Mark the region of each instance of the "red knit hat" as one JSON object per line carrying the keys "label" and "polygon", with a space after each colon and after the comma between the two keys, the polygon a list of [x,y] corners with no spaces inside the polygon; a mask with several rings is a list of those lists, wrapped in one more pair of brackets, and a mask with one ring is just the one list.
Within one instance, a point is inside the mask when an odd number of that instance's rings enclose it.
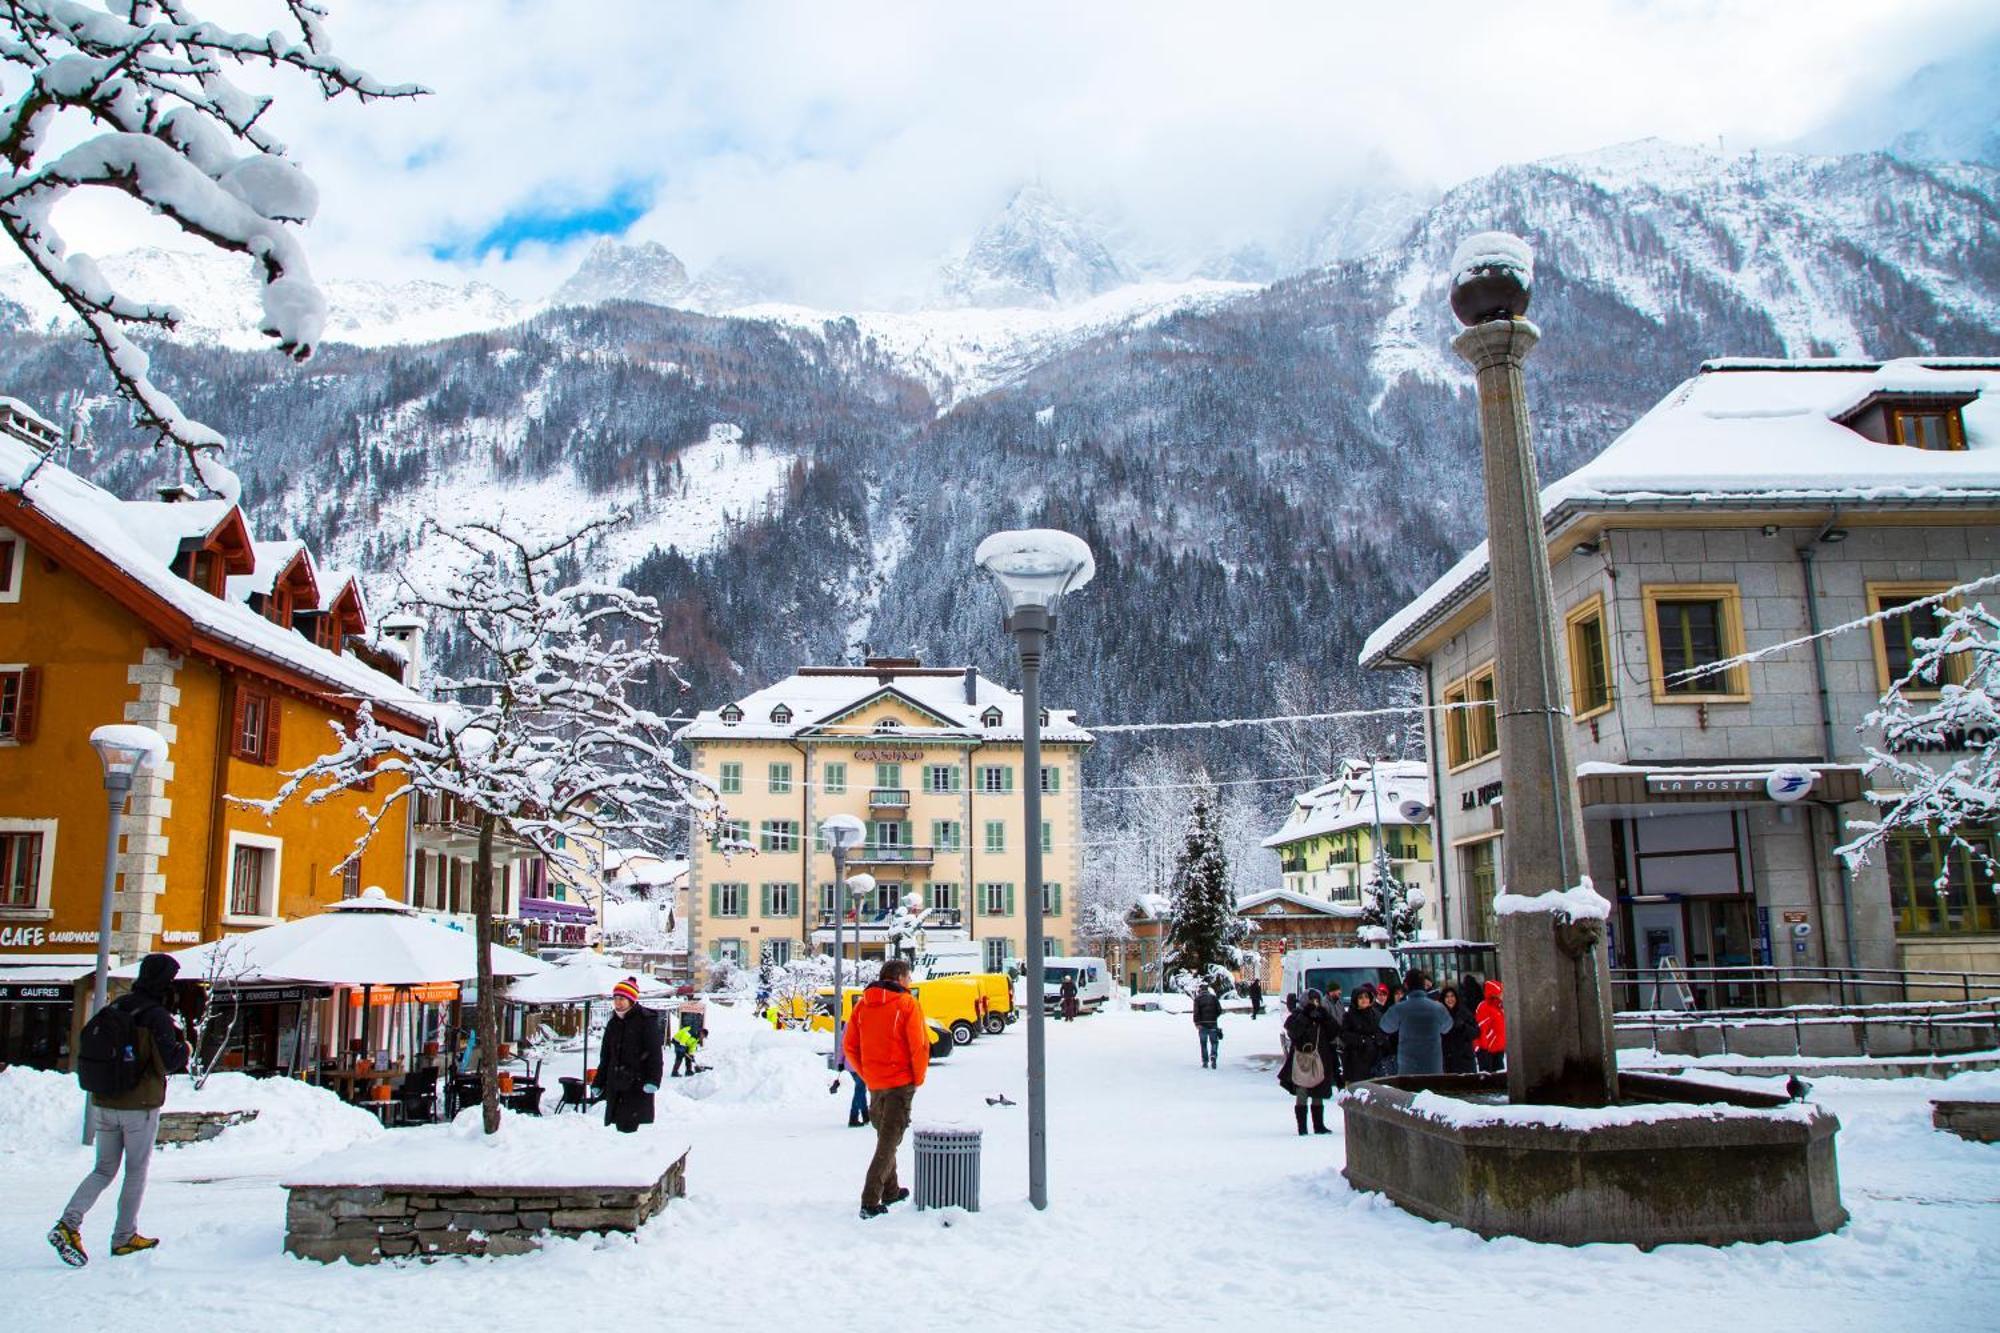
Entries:
{"label": "red knit hat", "polygon": [[636,1004],[640,998],[640,992],[635,978],[628,977],[615,985],[612,992],[614,999],[622,997]]}

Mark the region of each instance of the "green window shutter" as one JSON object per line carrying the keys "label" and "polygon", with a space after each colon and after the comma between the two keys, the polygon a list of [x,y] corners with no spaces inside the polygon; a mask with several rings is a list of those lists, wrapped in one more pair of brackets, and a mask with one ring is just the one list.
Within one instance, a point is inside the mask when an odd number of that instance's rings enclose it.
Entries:
{"label": "green window shutter", "polygon": [[1060,791],[1060,771],[1058,767],[1051,765],[1045,765],[1042,769],[1042,790],[1046,793],[1056,793]]}
{"label": "green window shutter", "polygon": [[1005,885],[1005,914],[1011,916],[1015,914],[1014,885],[1010,882]]}
{"label": "green window shutter", "polygon": [[1002,767],[1003,781],[1003,791],[1010,793],[1014,791],[1014,769],[1011,765]]}
{"label": "green window shutter", "polygon": [[720,912],[720,885],[711,883],[709,898],[709,912],[711,916],[718,916]]}
{"label": "green window shutter", "polygon": [[1052,832],[1052,821],[1043,820],[1041,824],[1041,849],[1044,854],[1049,854],[1053,851]]}
{"label": "green window shutter", "polygon": [[1045,906],[1044,911],[1045,915],[1053,916],[1060,915],[1062,910],[1062,887],[1060,883],[1053,883],[1045,882],[1044,887]]}
{"label": "green window shutter", "polygon": [[760,915],[770,916],[772,912],[772,886],[768,884],[761,884],[760,889]]}

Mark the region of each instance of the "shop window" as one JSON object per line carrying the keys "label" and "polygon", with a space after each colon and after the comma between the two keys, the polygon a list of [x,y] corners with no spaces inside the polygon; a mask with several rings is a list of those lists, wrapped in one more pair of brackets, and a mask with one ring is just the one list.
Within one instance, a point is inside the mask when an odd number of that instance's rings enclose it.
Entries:
{"label": "shop window", "polygon": [[19,536],[5,529],[0,529],[0,603],[18,602],[20,598],[22,573],[27,549]]}
{"label": "shop window", "polygon": [[844,795],[847,791],[847,766],[845,762],[829,762],[824,767],[824,789],[827,794]]}
{"label": "shop window", "polygon": [[[1899,613],[1871,623],[1879,692],[1886,693],[1891,686],[1909,676],[1926,650],[1919,643],[1942,638],[1946,605],[1936,601],[1926,601],[1947,590],[1945,584],[1871,583],[1866,586],[1870,614],[1903,611]],[[1905,695],[1919,697],[1935,695],[1942,684],[1962,682],[1965,664],[1957,654],[1939,663],[1938,679],[1919,679],[1904,687]]]}
{"label": "shop window", "polygon": [[277,839],[234,832],[230,837],[226,918],[241,921],[267,921],[277,917],[281,844]]}
{"label": "shop window", "polygon": [[1446,743],[1448,763],[1453,770],[1478,762],[1498,752],[1494,673],[1490,663],[1447,688],[1444,694]]}
{"label": "shop window", "polygon": [[0,742],[27,743],[35,738],[38,726],[42,673],[39,667],[14,665],[0,668]]}
{"label": "shop window", "polygon": [[249,762],[268,765],[277,761],[280,706],[276,697],[267,692],[239,685],[235,692],[235,711],[232,732],[232,756]]}
{"label": "shop window", "polygon": [[1734,584],[1702,585],[1660,585],[1645,587],[1643,594],[1653,699],[1663,703],[1743,702],[1749,699],[1745,664],[1706,670],[1743,654],[1743,636],[1739,593]]}
{"label": "shop window", "polygon": [[1899,935],[1972,934],[2000,932],[2000,900],[1996,900],[1995,843],[1992,829],[1961,825],[1954,837],[1921,830],[1900,830],[1890,835],[1885,847],[1892,906]]}
{"label": "shop window", "polygon": [[1613,695],[1604,604],[1601,594],[1572,610],[1566,616],[1572,711],[1576,720],[1582,721],[1608,711],[1613,703]]}
{"label": "shop window", "polygon": [[47,911],[50,906],[50,887],[56,822],[52,820],[0,820],[0,911]]}

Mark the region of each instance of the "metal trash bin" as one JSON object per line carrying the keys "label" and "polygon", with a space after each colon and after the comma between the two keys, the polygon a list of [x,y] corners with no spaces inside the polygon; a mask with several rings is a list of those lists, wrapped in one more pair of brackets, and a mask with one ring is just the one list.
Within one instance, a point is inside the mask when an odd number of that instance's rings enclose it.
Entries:
{"label": "metal trash bin", "polygon": [[960,1207],[970,1212],[979,1212],[981,1147],[982,1132],[975,1128],[932,1126],[914,1130],[915,1174],[914,1200],[918,1209]]}

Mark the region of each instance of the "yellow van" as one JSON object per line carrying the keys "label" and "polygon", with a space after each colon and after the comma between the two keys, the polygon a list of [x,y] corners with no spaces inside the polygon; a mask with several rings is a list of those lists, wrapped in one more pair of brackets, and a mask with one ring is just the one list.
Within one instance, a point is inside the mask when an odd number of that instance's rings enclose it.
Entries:
{"label": "yellow van", "polygon": [[984,1028],[990,1007],[984,989],[972,976],[953,975],[912,982],[910,989],[918,997],[926,1016],[944,1024],[958,1045],[969,1045]]}
{"label": "yellow van", "polygon": [[985,999],[985,1013],[982,1023],[983,1030],[990,1034],[1000,1034],[1008,1026],[1018,1021],[1019,1013],[1014,1003],[1012,979],[1003,973],[972,973],[970,979],[978,984]]}
{"label": "yellow van", "polygon": [[[953,1033],[946,1025],[931,1017],[926,1010],[926,1021],[931,1035],[930,1058],[934,1060],[945,1058],[954,1050],[957,1043]],[[819,989],[808,1030],[818,1032],[831,1032],[833,1026],[831,1013],[832,987]],[[843,987],[843,1023],[851,1021],[854,1009],[865,989]]]}

